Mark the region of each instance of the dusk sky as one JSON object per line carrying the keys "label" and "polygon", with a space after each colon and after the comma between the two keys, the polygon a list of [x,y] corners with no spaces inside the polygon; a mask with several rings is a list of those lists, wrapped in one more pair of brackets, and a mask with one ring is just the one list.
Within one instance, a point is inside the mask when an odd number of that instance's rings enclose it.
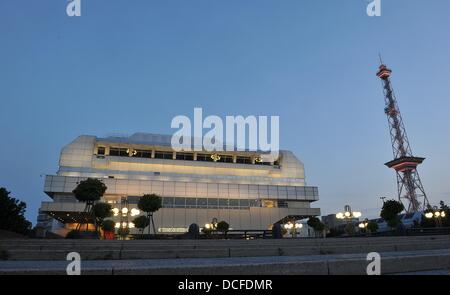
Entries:
{"label": "dusk sky", "polygon": [[60,149],[81,134],[104,136],[115,133],[130,134],[137,132],[172,134],[171,119],[178,115],[193,116],[193,107],[202,107],[205,115],[276,115],[280,116],[280,148],[292,150],[305,165],[308,185],[319,186],[320,201],[311,205],[322,209],[322,215],[339,212],[347,204],[362,212],[364,217],[377,217],[381,206],[380,195],[395,199],[397,191],[395,173],[383,165],[392,155],[381,82],[375,75],[379,64],[378,53],[393,71],[392,81],[414,153],[427,159],[418,170],[431,204],[437,204],[441,200],[450,201],[450,0],[382,0],[382,16],[370,18],[366,13],[367,0],[318,1],[294,0],[138,0],[129,1],[82,0],[82,17],[66,16],[66,0],[23,1],[19,0],[0,0],[0,183],[28,205],[27,218],[35,224],[40,202],[51,200],[43,191],[43,175],[57,172]]}

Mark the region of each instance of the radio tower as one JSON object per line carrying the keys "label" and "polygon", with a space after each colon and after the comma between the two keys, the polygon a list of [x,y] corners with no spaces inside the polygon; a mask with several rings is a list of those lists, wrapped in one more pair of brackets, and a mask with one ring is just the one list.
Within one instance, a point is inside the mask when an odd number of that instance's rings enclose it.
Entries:
{"label": "radio tower", "polygon": [[393,168],[396,172],[397,177],[398,195],[399,201],[405,200],[405,207],[408,213],[416,212],[425,210],[429,204],[427,197],[422,184],[417,170],[417,166],[422,163],[425,158],[413,156],[407,136],[407,135],[394,93],[390,81],[390,76],[392,71],[381,62],[377,76],[382,80],[383,84],[385,100],[386,105],[385,110],[388,120],[394,159],[384,164],[388,167]]}

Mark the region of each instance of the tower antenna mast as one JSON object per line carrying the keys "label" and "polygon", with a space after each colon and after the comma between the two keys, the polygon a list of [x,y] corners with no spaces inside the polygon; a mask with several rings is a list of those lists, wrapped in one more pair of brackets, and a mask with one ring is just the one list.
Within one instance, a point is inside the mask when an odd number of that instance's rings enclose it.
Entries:
{"label": "tower antenna mast", "polygon": [[425,158],[413,156],[400,111],[398,107],[397,100],[394,94],[391,83],[390,78],[392,71],[383,64],[380,54],[380,65],[377,75],[382,81],[384,90],[385,102],[385,111],[388,121],[394,160],[385,163],[386,166],[395,170],[397,178],[398,196],[399,201],[403,202],[408,213],[424,211],[429,204],[428,200],[417,170],[417,166],[423,162]]}

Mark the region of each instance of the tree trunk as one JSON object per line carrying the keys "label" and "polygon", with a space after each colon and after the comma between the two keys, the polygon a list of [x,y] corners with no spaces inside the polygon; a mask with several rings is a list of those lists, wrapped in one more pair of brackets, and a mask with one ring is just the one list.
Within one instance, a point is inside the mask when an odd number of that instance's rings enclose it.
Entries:
{"label": "tree trunk", "polygon": [[153,217],[153,213],[151,213],[151,218],[152,224],[154,235],[156,235],[156,231],[154,222]]}

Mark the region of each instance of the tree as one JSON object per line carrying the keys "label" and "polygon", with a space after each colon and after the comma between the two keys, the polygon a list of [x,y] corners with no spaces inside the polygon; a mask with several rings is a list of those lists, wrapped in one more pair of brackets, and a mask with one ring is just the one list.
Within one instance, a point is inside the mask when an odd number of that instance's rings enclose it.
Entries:
{"label": "tree", "polygon": [[1,187],[0,190],[0,229],[16,232],[22,234],[26,234],[31,228],[31,223],[25,218],[24,214],[26,210],[26,203],[14,198],[9,196],[10,192],[8,192],[5,188]]}
{"label": "tree", "polygon": [[219,231],[225,234],[226,234],[229,229],[229,225],[228,223],[224,221],[220,221],[217,225],[217,231]]}
{"label": "tree", "polygon": [[389,200],[385,202],[384,202],[380,215],[380,217],[384,219],[387,223],[389,227],[394,228],[400,223],[400,218],[399,220],[398,214],[402,212],[404,209],[404,207],[402,203],[398,201],[394,200]]}
{"label": "tree", "polygon": [[[159,196],[155,194],[145,194],[144,196],[140,198],[138,205],[138,208],[143,211],[147,213],[147,217],[149,221],[149,225],[150,224],[152,225],[154,234],[156,234],[155,223],[154,225],[153,217],[153,213],[159,210],[162,206],[162,198]],[[150,235],[150,226],[149,226],[148,232]]]}
{"label": "tree", "polygon": [[110,204],[106,203],[95,203],[93,207],[94,216],[96,217],[96,224],[102,226],[104,219],[112,216],[112,208]]}
{"label": "tree", "polygon": [[325,225],[323,224],[319,218],[312,216],[314,217],[310,217],[307,222],[308,226],[312,227],[314,229],[315,233],[323,233],[324,229],[325,229]]}
{"label": "tree", "polygon": [[136,228],[138,228],[140,231],[142,233],[144,229],[148,226],[149,226],[149,221],[148,217],[141,215],[143,216],[139,216],[134,219],[133,222]]}
{"label": "tree", "polygon": [[114,231],[115,226],[115,222],[112,220],[105,220],[102,224],[101,226],[104,231],[108,231],[109,232]]}
{"label": "tree", "polygon": [[379,227],[378,228],[378,223],[374,221],[369,221],[367,225],[367,228],[368,232],[372,233],[376,233],[377,232]]}
{"label": "tree", "polygon": [[[85,211],[88,215],[92,217],[95,227],[97,227],[96,222],[96,218],[95,213],[93,209],[93,206],[95,202],[101,199],[107,188],[105,184],[101,181],[97,179],[93,178],[88,178],[85,180],[81,181],[73,191],[75,196],[78,201],[86,203]],[[87,218],[84,221],[87,225],[89,221]],[[79,226],[82,224],[80,222]]]}

